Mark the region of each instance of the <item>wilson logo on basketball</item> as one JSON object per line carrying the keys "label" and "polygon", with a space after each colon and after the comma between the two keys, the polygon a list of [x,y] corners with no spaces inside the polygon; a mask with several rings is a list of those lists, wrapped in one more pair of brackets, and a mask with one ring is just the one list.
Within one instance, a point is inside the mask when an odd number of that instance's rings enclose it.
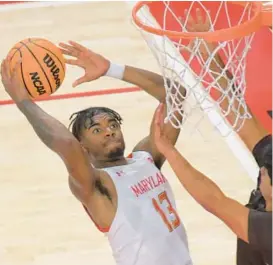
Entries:
{"label": "wilson logo on basketball", "polygon": [[39,95],[42,95],[46,93],[46,91],[43,85],[37,72],[33,72],[35,73],[30,73],[31,79],[35,88]]}
{"label": "wilson logo on basketball", "polygon": [[57,66],[55,62],[49,54],[46,54],[46,55],[43,60],[47,67],[50,68],[51,73],[52,73],[55,80],[56,85],[56,89],[58,89],[60,87],[61,83],[59,76],[60,69]]}

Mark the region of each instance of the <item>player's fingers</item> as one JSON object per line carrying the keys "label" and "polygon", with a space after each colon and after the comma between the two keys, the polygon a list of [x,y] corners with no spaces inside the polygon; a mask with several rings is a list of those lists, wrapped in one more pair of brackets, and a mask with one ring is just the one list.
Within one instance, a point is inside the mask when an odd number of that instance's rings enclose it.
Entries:
{"label": "player's fingers", "polygon": [[159,120],[160,116],[160,106],[159,104],[156,110],[155,117],[155,118],[154,122],[157,127],[159,124],[159,122],[160,118]]}
{"label": "player's fingers", "polygon": [[5,78],[9,78],[10,76],[10,74],[8,62],[7,58],[5,58],[2,62],[1,67],[1,71],[2,79]]}
{"label": "player's fingers", "polygon": [[88,56],[92,56],[90,57],[91,59],[93,55],[94,56],[98,55],[96,53],[82,45],[74,41],[69,41],[70,44],[79,52],[86,54],[88,53]]}
{"label": "player's fingers", "polygon": [[61,50],[63,54],[78,58],[80,54],[80,51],[79,51],[75,49],[71,50],[67,50],[61,49]]}
{"label": "player's fingers", "polygon": [[60,48],[60,49],[62,53],[62,54],[69,55],[70,55],[70,52],[67,50]]}
{"label": "player's fingers", "polygon": [[62,54],[70,56],[73,56],[73,52],[72,52],[68,50],[62,49],[60,49],[62,53]]}
{"label": "player's fingers", "polygon": [[159,112],[157,107],[154,121],[154,137],[157,143],[160,137],[160,131],[161,131],[160,127]]}
{"label": "player's fingers", "polygon": [[160,103],[157,109],[157,114],[156,116],[157,120],[157,124],[160,128],[161,130],[164,124],[164,118],[165,108],[163,103]]}
{"label": "player's fingers", "polygon": [[16,63],[14,67],[11,71],[11,77],[13,78],[18,72],[21,66],[21,61],[22,63],[21,57]]}
{"label": "player's fingers", "polygon": [[78,50],[72,46],[68,45],[64,43],[61,43],[58,45],[62,48],[60,49],[63,54],[71,56],[77,57],[79,53],[79,50]]}
{"label": "player's fingers", "polygon": [[1,63],[1,74],[2,80],[5,72],[4,65],[5,60],[4,59]]}
{"label": "player's fingers", "polygon": [[184,12],[185,20],[186,22],[187,20],[187,26],[192,25],[196,24],[195,23],[194,19],[193,18],[189,12],[188,8],[187,10],[186,8]]}
{"label": "player's fingers", "polygon": [[70,41],[72,40],[68,41],[68,43],[78,50],[83,52],[89,49],[87,49],[87,48],[80,44],[74,41]]}
{"label": "player's fingers", "polygon": [[165,118],[167,113],[166,110],[167,110],[165,102],[164,104],[163,102],[161,112],[160,113],[161,117],[160,118],[161,124],[160,125],[163,130],[163,127],[165,123]]}
{"label": "player's fingers", "polygon": [[75,81],[72,85],[73,89],[74,88],[79,85],[83,83],[88,82],[88,80],[86,76],[85,75]]}
{"label": "player's fingers", "polygon": [[60,42],[59,45],[61,48],[65,49],[70,51],[74,49],[73,46],[67,44],[62,42]]}
{"label": "player's fingers", "polygon": [[185,15],[185,18],[182,20],[180,20],[184,22],[183,24],[189,32],[195,31],[194,30],[194,28],[195,22],[191,15],[188,16],[188,10],[186,10],[184,11]]}
{"label": "player's fingers", "polygon": [[196,8],[196,20],[198,24],[203,24],[203,18],[200,8]]}
{"label": "player's fingers", "polygon": [[210,19],[210,12],[208,9],[208,12],[207,10],[208,14],[206,14],[205,19],[205,23],[203,24],[211,26]]}
{"label": "player's fingers", "polygon": [[65,63],[70,65],[74,65],[81,66],[78,60],[76,59],[66,59],[65,57]]}

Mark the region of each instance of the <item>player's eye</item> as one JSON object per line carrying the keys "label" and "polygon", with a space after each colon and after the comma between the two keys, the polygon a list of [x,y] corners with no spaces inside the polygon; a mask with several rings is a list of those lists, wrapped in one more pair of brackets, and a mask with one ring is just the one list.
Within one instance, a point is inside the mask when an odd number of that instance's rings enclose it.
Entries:
{"label": "player's eye", "polygon": [[110,126],[111,129],[115,129],[119,128],[119,124],[116,123],[112,123]]}
{"label": "player's eye", "polygon": [[100,128],[97,128],[93,129],[92,133],[95,134],[97,134],[101,132],[101,129]]}

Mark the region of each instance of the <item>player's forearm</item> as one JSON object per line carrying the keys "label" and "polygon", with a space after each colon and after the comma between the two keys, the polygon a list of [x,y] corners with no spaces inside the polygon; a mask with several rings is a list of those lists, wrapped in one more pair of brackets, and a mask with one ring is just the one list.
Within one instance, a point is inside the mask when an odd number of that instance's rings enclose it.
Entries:
{"label": "player's forearm", "polygon": [[[239,130],[239,135],[246,145],[251,152],[258,141],[259,141],[268,134],[267,130],[263,126],[256,117],[252,114],[250,110],[247,105],[247,111],[252,115],[252,119],[245,119],[243,127]],[[218,81],[219,86],[225,91],[229,90],[230,98],[234,98],[234,91],[236,85],[233,81],[233,86],[234,87],[230,88],[229,84],[233,78],[232,74],[227,70],[225,73]],[[225,67],[225,65],[221,58],[219,54],[216,54],[215,57],[210,66],[211,71],[216,79]],[[234,100],[233,105],[234,109],[235,109],[243,115],[246,111],[245,106],[238,101],[239,100]],[[221,109],[226,110],[230,108],[231,102],[226,95],[224,99],[220,104]],[[237,113],[231,111],[227,117],[230,124],[234,124],[237,118]]]}
{"label": "player's forearm", "polygon": [[65,126],[45,112],[38,106],[30,100],[23,100],[23,101],[16,103],[21,112],[23,113],[30,123],[38,136],[44,144],[57,153],[61,153],[62,148],[66,148],[67,144],[76,141],[73,136]]}
{"label": "player's forearm", "polygon": [[[224,68],[225,68],[225,65],[222,59],[219,54],[216,54],[210,65],[211,74],[216,78],[214,79],[219,78],[217,82],[221,90],[228,91],[229,97],[225,96],[223,101],[221,101],[220,106],[222,110],[228,110],[230,107],[230,102],[228,98],[233,98],[234,96],[234,89],[236,89],[234,82],[233,83],[232,88],[230,88],[230,84],[232,81],[233,77],[231,73],[227,70],[226,70],[224,74],[222,73]],[[245,109],[243,105],[239,104],[239,102],[235,100],[233,104],[234,108],[238,110],[241,113],[245,113]],[[233,113],[235,112],[230,112],[230,113],[227,117],[227,118],[231,124],[235,124],[234,123],[237,118],[237,114]],[[220,79],[219,75],[221,75]],[[224,95],[220,95],[221,97]]]}
{"label": "player's forearm", "polygon": [[193,167],[191,165],[177,150],[176,148],[170,148],[164,154],[170,165],[177,176],[180,182],[196,201],[200,204],[207,210],[214,213],[214,207],[217,207],[219,201],[221,201],[225,196],[216,184],[200,172]]}
{"label": "player's forearm", "polygon": [[[163,102],[165,101],[166,93],[164,83],[164,79],[161,75],[145,70],[129,66],[126,66],[123,78],[124,81],[128,82],[140,87],[144,90],[149,94],[159,100],[159,101]],[[181,92],[181,94],[185,95],[185,89],[181,86],[176,86]],[[167,82],[169,82],[168,79]]]}
{"label": "player's forearm", "polygon": [[139,87],[140,87],[148,93],[160,101],[164,100],[166,95],[164,85],[164,80],[162,76],[152,72],[145,70],[129,66],[126,66],[123,78],[124,81],[131,83]]}
{"label": "player's forearm", "polygon": [[220,73],[221,75],[221,76],[218,81],[219,86],[224,90],[227,90],[230,80],[233,78],[231,73],[227,70],[226,70],[224,74],[222,73],[224,68],[225,68],[225,65],[222,59],[219,54],[216,54],[210,65],[210,69],[212,74],[214,77],[214,78],[218,78]]}

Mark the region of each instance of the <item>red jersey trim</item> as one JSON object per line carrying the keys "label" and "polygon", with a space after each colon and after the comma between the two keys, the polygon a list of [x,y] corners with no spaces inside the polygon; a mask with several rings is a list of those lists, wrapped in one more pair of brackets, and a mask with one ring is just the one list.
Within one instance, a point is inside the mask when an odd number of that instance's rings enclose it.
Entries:
{"label": "red jersey trim", "polygon": [[104,233],[108,233],[110,229],[110,227],[106,228],[103,228],[98,225],[94,220],[86,207],[83,205],[84,208],[86,212],[94,224],[100,232]]}

